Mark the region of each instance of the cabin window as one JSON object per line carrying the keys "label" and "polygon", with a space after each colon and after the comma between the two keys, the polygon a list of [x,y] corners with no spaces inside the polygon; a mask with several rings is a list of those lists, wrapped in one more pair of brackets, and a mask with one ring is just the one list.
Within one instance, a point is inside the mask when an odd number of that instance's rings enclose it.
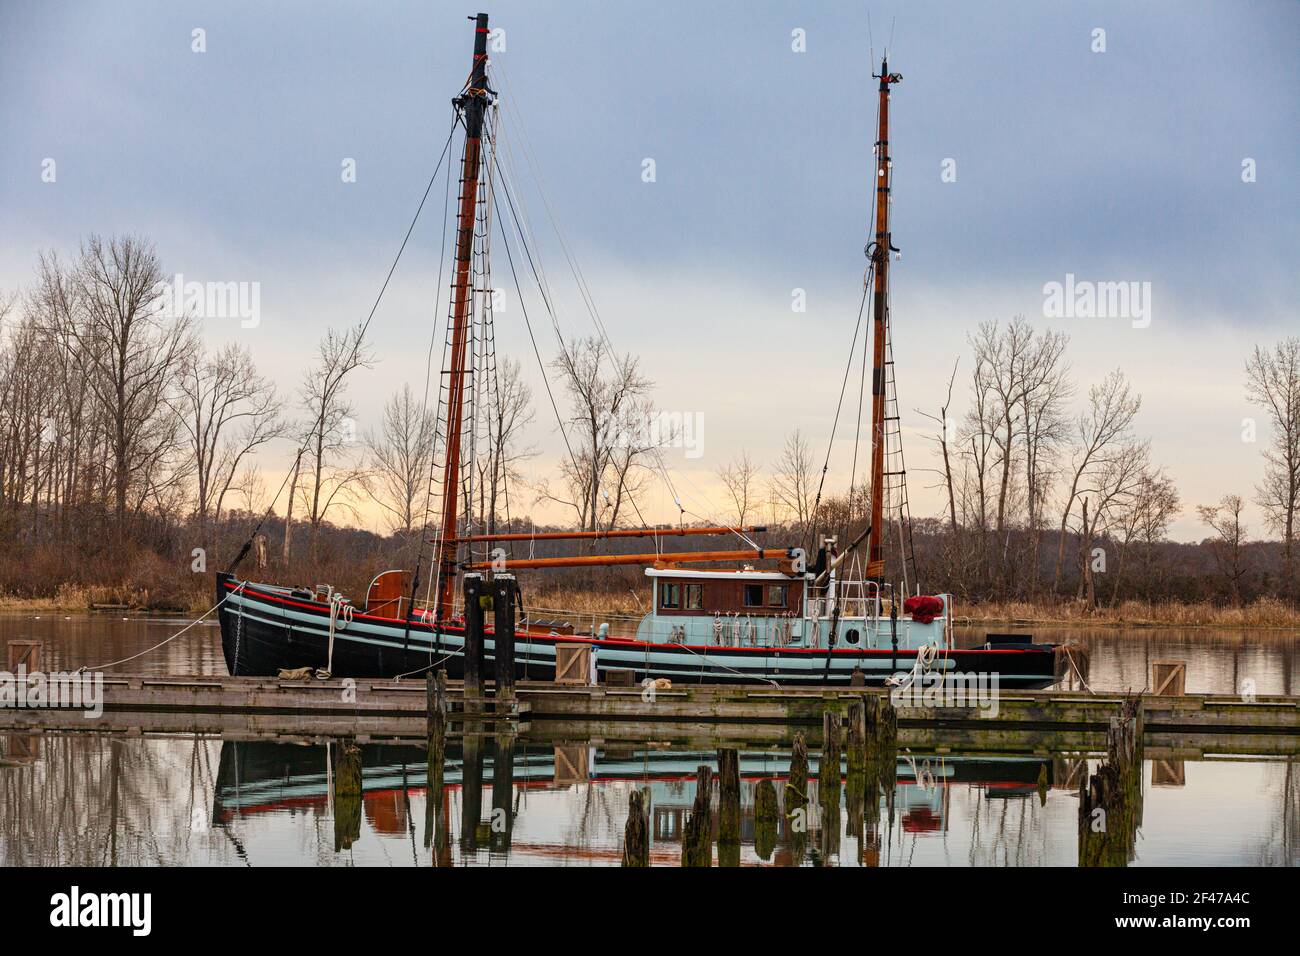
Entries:
{"label": "cabin window", "polygon": [[661,583],[660,588],[660,608],[680,608],[680,585],[673,583]]}
{"label": "cabin window", "polygon": [[847,643],[855,645],[859,642],[859,631],[856,629],[849,629],[846,633],[845,638]]}
{"label": "cabin window", "polygon": [[763,607],[763,586],[758,584],[748,584],[743,586],[743,605],[746,607]]}
{"label": "cabin window", "polygon": [[702,584],[689,584],[685,586],[685,607],[688,609],[698,610],[703,608],[702,591]]}
{"label": "cabin window", "polygon": [[773,585],[768,587],[767,603],[769,607],[778,607],[785,608],[787,599],[787,585]]}

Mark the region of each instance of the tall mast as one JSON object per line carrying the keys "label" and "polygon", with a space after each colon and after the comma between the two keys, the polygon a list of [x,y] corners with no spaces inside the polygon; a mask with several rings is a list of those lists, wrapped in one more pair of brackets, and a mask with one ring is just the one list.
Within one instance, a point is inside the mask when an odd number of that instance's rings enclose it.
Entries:
{"label": "tall mast", "polygon": [[474,293],[472,263],[480,175],[481,141],[485,113],[492,96],[486,81],[488,14],[480,13],[473,18],[476,22],[471,73],[464,89],[454,102],[462,116],[465,130],[452,287],[450,366],[446,371],[448,382],[445,457],[442,488],[443,500],[440,529],[439,584],[436,619],[443,622],[450,617],[454,598],[457,562],[458,508],[463,407],[465,390],[466,360]]}
{"label": "tall mast", "polygon": [[871,428],[872,455],[871,464],[871,520],[868,544],[867,576],[878,579],[884,576],[884,488],[888,283],[889,254],[892,248],[889,224],[890,196],[889,103],[890,85],[901,81],[901,75],[889,73],[885,57],[879,77],[878,134],[876,143],[875,200],[875,236],[868,248],[874,269],[873,302],[873,362]]}

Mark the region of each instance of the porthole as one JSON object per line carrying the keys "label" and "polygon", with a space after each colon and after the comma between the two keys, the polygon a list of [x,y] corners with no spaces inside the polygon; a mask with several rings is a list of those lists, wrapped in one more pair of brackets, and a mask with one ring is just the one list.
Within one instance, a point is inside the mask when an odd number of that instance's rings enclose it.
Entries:
{"label": "porthole", "polygon": [[847,643],[855,645],[859,642],[859,631],[856,629],[849,629],[846,633],[845,638]]}

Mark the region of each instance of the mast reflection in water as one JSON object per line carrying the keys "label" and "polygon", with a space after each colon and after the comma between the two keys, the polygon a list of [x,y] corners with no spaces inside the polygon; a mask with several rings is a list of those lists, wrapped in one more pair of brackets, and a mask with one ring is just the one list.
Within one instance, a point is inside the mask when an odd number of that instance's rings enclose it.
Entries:
{"label": "mast reflection in water", "polygon": [[[681,748],[542,743],[525,737],[449,739],[443,761],[430,766],[424,746],[393,744],[239,742],[209,738],[4,733],[0,738],[0,863],[7,865],[619,865],[630,794],[637,787],[648,794],[651,865],[678,865],[700,764],[717,769],[717,752]],[[740,752],[741,865],[1018,866],[1077,864],[1077,788],[1095,761],[1072,756],[1022,757],[898,754],[861,789],[845,786],[838,801],[820,801],[816,750],[810,755],[808,830],[801,834],[786,811],[790,752],[776,749]],[[1184,762],[1155,756],[1144,767],[1140,831],[1132,864],[1297,865],[1300,792],[1295,759],[1235,758]],[[773,783],[780,805],[770,832],[755,816],[755,791],[765,780]],[[717,787],[710,826],[717,837]]]}

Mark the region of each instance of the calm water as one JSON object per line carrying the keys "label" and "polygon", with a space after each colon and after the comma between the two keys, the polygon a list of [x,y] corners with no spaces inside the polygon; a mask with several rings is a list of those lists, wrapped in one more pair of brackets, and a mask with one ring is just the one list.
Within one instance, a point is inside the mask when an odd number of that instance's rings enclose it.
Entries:
{"label": "calm water", "polygon": [[[335,800],[333,785],[343,743],[239,741],[189,736],[117,736],[101,733],[15,735],[0,729],[0,865],[74,864],[354,865],[617,865],[631,790],[648,789],[655,865],[679,865],[681,834],[694,799],[696,766],[717,763],[713,749],[581,741],[560,746],[522,736],[511,744],[450,742],[440,788],[430,789],[425,749],[409,744],[362,745],[364,796]],[[756,845],[752,807],[756,782],[771,777],[783,794],[788,750],[742,751],[743,864],[780,865],[1075,865],[1079,782],[1097,763],[1069,753],[1007,758],[901,753],[859,828],[842,797],[836,815],[814,820],[803,850],[784,822],[774,847]],[[1143,770],[1143,805],[1133,864],[1300,865],[1300,758],[1248,755],[1182,761],[1154,754]],[[1132,632],[1037,629],[1039,639],[1070,639],[1087,651],[1086,680],[1095,690],[1141,689],[1154,659],[1186,660],[1188,692],[1232,693],[1251,680],[1259,694],[1293,694],[1297,686],[1296,633],[1225,633],[1145,629]],[[0,639],[43,639],[46,670],[103,664],[140,652],[173,634],[186,622],[173,618],[0,614]],[[217,628],[204,625],[120,669],[138,673],[223,674]]]}
{"label": "calm water", "polygon": [[[1032,632],[1038,641],[1070,642],[1082,649],[1077,659],[1090,688],[1100,691],[1142,690],[1148,683],[1151,661],[1170,659],[1187,661],[1186,692],[1240,694],[1249,680],[1259,695],[1300,693],[1300,631],[1211,631],[1203,629],[1132,629],[1034,628]],[[44,667],[49,670],[107,663],[137,654],[177,632],[189,619],[173,617],[128,617],[110,615],[16,614],[0,614],[0,643],[16,638],[44,640]],[[225,674],[217,625],[204,622],[169,644],[119,667],[127,673]],[[987,630],[1008,630],[996,626],[958,629],[958,641],[964,647],[982,642]]]}
{"label": "calm water", "polygon": [[[452,740],[445,760],[441,805],[431,798],[423,747],[363,744],[363,799],[334,798],[332,786],[342,744],[246,742],[194,737],[128,738],[99,735],[47,735],[27,739],[20,757],[0,765],[0,865],[380,865],[385,866],[618,865],[630,790],[649,790],[653,865],[680,865],[681,835],[695,793],[695,767],[716,761],[713,751],[542,744],[519,737],[504,753],[488,738],[476,754]],[[1068,757],[992,758],[898,756],[890,795],[883,787],[858,839],[842,797],[838,817],[814,817],[801,860],[784,823],[773,847],[760,858],[752,813],[754,785],[766,776],[783,792],[788,751],[742,752],[742,865],[1004,866],[1077,864],[1077,783],[1089,762]],[[1295,760],[1238,759],[1148,763],[1134,865],[1297,865],[1300,861],[1300,778]]]}

